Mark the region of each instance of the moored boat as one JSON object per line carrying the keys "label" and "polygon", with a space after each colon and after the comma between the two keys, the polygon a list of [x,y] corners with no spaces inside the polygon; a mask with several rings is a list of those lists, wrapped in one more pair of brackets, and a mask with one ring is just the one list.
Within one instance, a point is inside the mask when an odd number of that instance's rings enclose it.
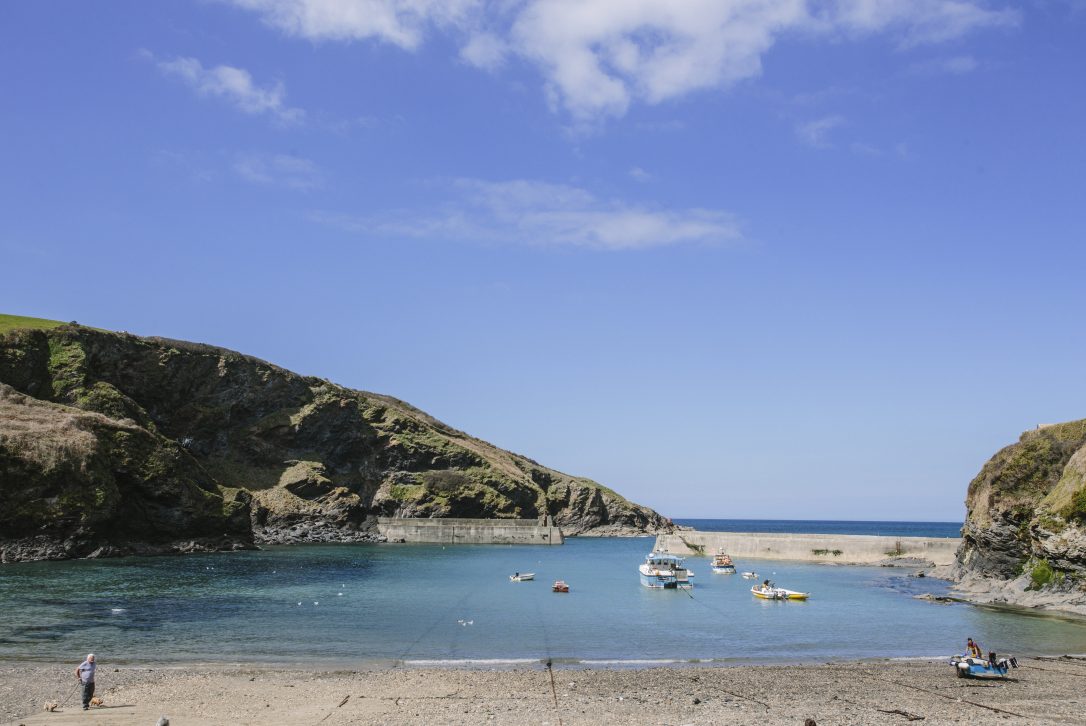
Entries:
{"label": "moored boat", "polygon": [[760,599],[775,600],[807,600],[811,594],[807,593],[794,591],[778,587],[766,580],[762,585],[756,585],[751,588],[752,594]]}
{"label": "moored boat", "polygon": [[639,566],[640,580],[642,585],[652,588],[672,589],[677,588],[692,588],[693,584],[690,580],[690,573],[684,565],[684,558],[667,553],[659,553],[654,551],[647,556],[645,562]]}
{"label": "moored boat", "polygon": [[515,582],[521,582],[534,580],[535,574],[533,573],[522,573],[518,572],[509,576],[510,581]]}
{"label": "moored boat", "polygon": [[561,580],[556,580],[552,587],[552,591],[558,593],[569,593],[570,591],[568,584]]}
{"label": "moored boat", "polygon": [[750,571],[744,571],[741,576],[746,579],[757,579],[758,576],[756,572]]}
{"label": "moored boat", "polygon": [[711,569],[713,573],[722,574],[735,574],[736,569],[730,556],[720,549],[717,554],[713,556],[711,564]]}

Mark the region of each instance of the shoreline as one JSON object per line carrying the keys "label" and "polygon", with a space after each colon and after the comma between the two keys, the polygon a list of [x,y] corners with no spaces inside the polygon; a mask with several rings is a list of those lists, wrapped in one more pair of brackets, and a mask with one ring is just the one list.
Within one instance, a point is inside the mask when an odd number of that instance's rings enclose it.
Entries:
{"label": "shoreline", "polygon": [[545,665],[507,669],[394,668],[337,670],[298,668],[269,663],[260,666],[186,667],[116,667],[104,660],[99,669],[97,693],[105,698],[105,706],[83,713],[74,695],[54,714],[41,709],[47,701],[61,702],[74,689],[73,664],[28,667],[11,661],[0,662],[0,718],[4,724],[85,724],[147,725],[164,715],[177,724],[391,724],[591,724],[728,723],[801,724],[809,717],[819,724],[906,724],[903,713],[922,717],[931,725],[996,716],[1001,724],[1084,724],[1082,687],[1086,657],[1027,658],[1019,655],[1021,666],[1008,681],[989,682],[958,678],[946,662],[883,659],[812,664],[740,665],[729,667],[688,667],[548,669]]}

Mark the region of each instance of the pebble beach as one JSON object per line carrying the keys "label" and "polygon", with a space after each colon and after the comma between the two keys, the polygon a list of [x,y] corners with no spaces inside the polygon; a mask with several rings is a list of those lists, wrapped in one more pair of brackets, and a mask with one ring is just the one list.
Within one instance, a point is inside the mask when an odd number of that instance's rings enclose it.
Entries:
{"label": "pebble beach", "polygon": [[[172,726],[188,724],[260,724],[264,726],[360,724],[574,725],[581,724],[805,724],[902,724],[913,723],[1086,724],[1086,658],[1020,658],[1021,666],[1008,681],[958,679],[945,661],[868,661],[799,665],[625,669],[549,669],[544,666],[506,670],[384,668],[375,670],[298,670],[273,667],[111,667],[103,661],[98,673],[98,692],[105,704],[83,713],[76,694],[63,701],[74,685],[73,666],[0,664],[0,716],[5,724],[43,725],[102,724],[152,726],[164,715]],[[56,712],[42,710],[47,702],[63,702]]]}

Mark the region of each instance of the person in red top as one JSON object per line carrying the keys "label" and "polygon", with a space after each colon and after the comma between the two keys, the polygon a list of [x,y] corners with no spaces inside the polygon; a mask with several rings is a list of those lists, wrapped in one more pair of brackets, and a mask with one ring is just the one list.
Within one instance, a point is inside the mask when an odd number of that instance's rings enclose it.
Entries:
{"label": "person in red top", "polygon": [[983,658],[981,646],[971,638],[967,638],[967,653],[972,657],[979,658]]}

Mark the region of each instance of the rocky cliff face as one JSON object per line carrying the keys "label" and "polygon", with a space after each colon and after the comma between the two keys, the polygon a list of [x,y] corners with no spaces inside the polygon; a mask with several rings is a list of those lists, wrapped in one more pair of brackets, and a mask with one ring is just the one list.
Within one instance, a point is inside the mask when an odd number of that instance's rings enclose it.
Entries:
{"label": "rocky cliff face", "polygon": [[0,556],[8,560],[240,545],[255,542],[344,541],[372,539],[374,515],[552,518],[569,534],[639,534],[671,530],[670,521],[589,480],[565,475],[451,428],[395,398],[347,389],[319,379],[303,377],[251,357],[211,346],[106,332],[71,324],[48,330],[16,330],[0,336]]}
{"label": "rocky cliff face", "polygon": [[1086,614],[1086,419],[1038,428],[1023,434],[1018,442],[993,455],[970,485],[966,503],[968,512],[954,573],[960,590],[978,600],[1069,610]]}

